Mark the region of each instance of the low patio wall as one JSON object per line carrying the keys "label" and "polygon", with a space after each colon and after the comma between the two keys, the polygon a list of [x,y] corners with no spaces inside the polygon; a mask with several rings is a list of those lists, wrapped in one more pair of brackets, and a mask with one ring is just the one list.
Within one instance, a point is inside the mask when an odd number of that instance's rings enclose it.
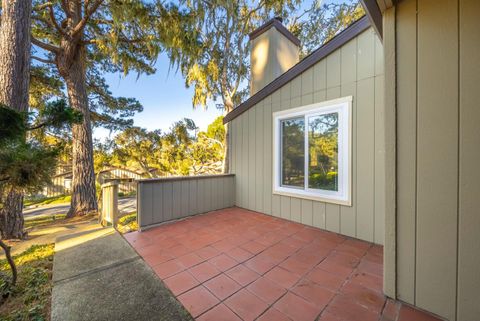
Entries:
{"label": "low patio wall", "polygon": [[185,217],[208,212],[214,210],[230,207],[234,205],[234,174],[191,176],[138,180],[137,197],[138,223],[141,230],[161,223]]}

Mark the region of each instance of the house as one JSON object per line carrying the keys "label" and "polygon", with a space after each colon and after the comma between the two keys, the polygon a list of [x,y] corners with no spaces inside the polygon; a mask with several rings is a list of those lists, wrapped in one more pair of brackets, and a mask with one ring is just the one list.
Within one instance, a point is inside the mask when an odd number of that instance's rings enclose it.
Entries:
{"label": "house", "polygon": [[[119,192],[125,194],[134,193],[136,190],[136,184],[135,180],[141,179],[150,176],[132,169],[112,166],[113,167],[107,167],[96,173],[96,182],[101,185],[110,180],[119,180]],[[56,174],[52,178],[52,184],[46,186],[40,194],[46,197],[52,197],[62,195],[67,195],[71,193],[72,185],[72,175],[71,166],[66,167],[59,167]]]}
{"label": "house", "polygon": [[299,41],[275,18],[251,34],[251,97],[225,116],[224,122],[230,127],[230,174],[226,175],[139,181],[138,199],[139,225],[143,230],[163,222],[233,205],[382,245],[384,249],[383,291],[388,297],[399,300],[448,320],[467,321],[479,320],[480,313],[480,212],[476,203],[480,193],[480,147],[480,86],[480,22],[477,16],[480,11],[480,2],[472,0],[431,1],[423,0],[363,0],[367,14],[309,56],[299,61]]}
{"label": "house", "polygon": [[127,194],[136,192],[136,184],[135,180],[144,178],[149,176],[148,174],[142,173],[135,170],[126,168],[112,166],[103,169],[96,174],[96,182],[100,185],[112,180],[119,180],[118,188],[120,193]]}

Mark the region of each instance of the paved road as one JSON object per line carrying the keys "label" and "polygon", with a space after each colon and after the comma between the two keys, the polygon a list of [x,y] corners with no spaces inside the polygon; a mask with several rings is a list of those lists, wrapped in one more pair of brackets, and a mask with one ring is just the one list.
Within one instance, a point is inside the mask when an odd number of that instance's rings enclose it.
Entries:
{"label": "paved road", "polygon": [[[38,208],[28,209],[24,210],[24,215],[25,219],[37,218],[45,216],[51,216],[60,214],[64,214],[68,211],[69,207],[69,203],[64,203],[62,204],[46,205]],[[127,198],[123,198],[119,199],[119,208],[121,214],[128,213],[136,211],[136,197],[131,197]]]}

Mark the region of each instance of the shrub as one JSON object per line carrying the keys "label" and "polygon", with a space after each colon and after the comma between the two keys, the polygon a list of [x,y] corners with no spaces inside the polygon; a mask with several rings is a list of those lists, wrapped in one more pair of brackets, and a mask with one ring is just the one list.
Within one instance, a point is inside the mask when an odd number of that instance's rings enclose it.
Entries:
{"label": "shrub", "polygon": [[117,229],[122,233],[127,233],[129,232],[138,230],[137,218],[137,214],[135,211],[134,213],[128,214],[122,217],[118,220]]}

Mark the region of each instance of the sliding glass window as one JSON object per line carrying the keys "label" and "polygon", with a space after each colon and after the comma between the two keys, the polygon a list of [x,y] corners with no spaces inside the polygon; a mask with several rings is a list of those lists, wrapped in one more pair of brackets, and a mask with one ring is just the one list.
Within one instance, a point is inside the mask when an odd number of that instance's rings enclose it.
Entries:
{"label": "sliding glass window", "polygon": [[274,163],[274,193],[319,200],[347,205],[351,204],[351,177],[350,173],[351,161],[351,96],[331,101],[315,104],[280,112],[274,113],[274,144],[275,148]]}

